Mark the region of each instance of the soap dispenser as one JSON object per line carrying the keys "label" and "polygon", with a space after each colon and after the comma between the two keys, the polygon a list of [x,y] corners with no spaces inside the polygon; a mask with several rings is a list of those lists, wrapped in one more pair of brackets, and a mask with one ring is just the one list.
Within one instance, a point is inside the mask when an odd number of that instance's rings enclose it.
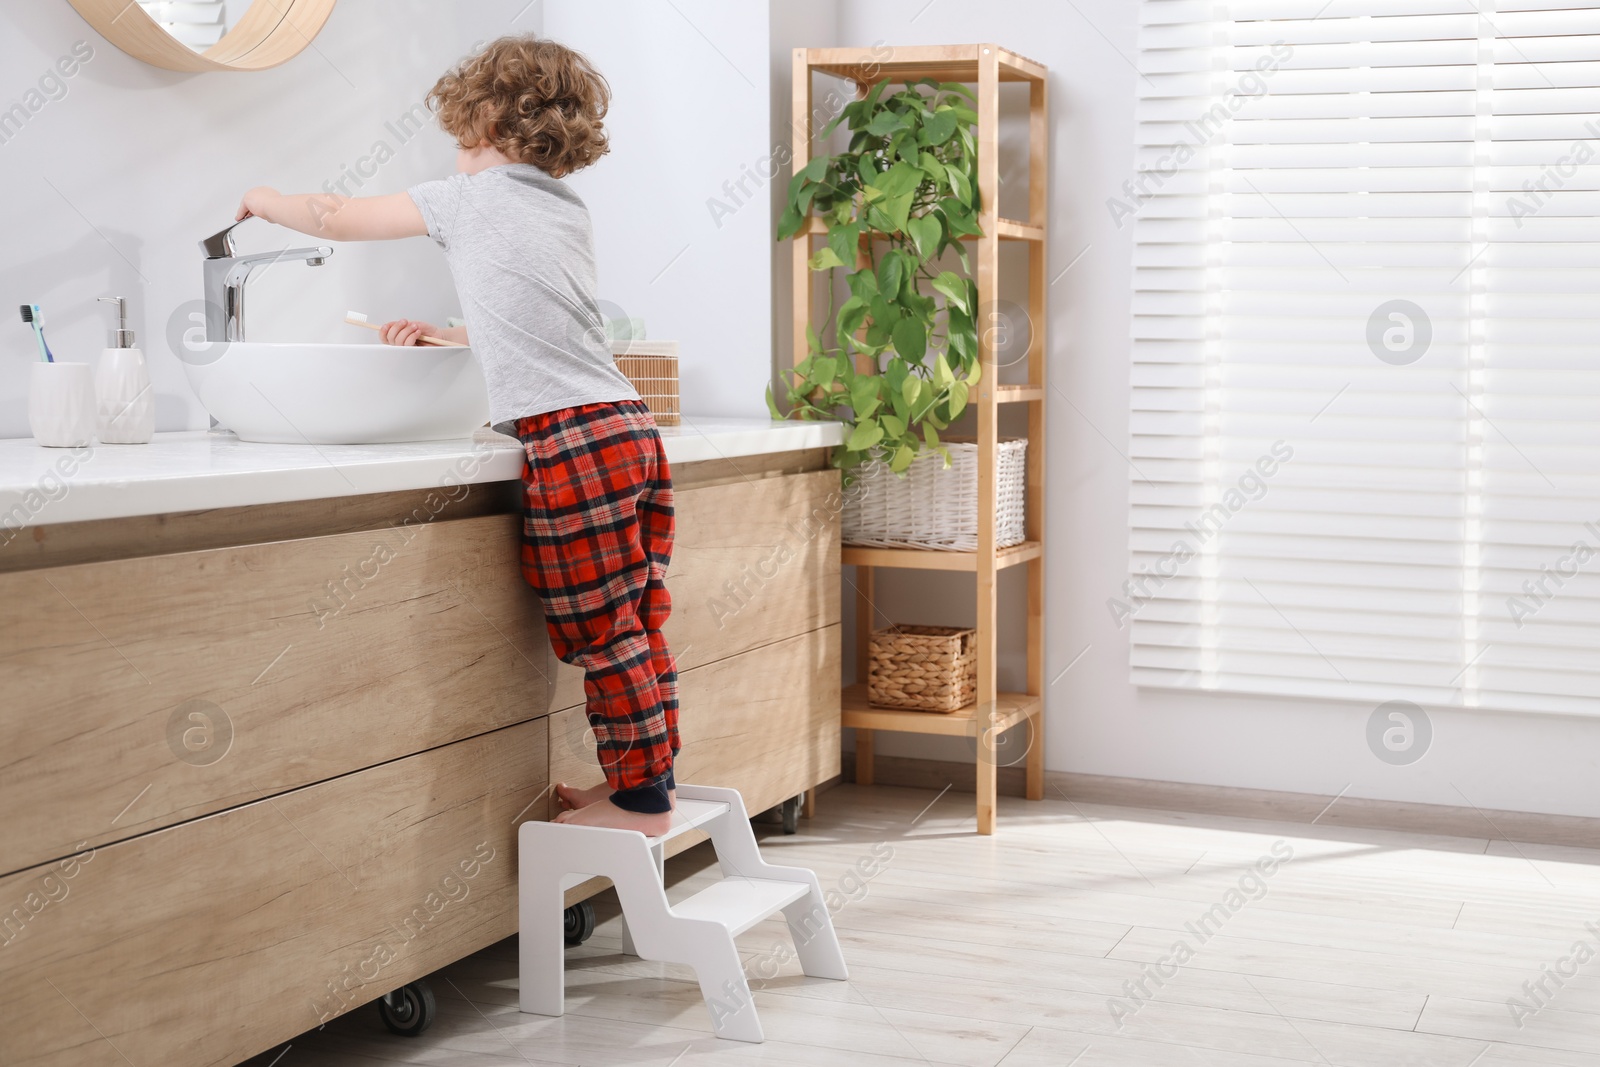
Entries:
{"label": "soap dispenser", "polygon": [[154,431],[154,408],[152,388],[143,352],[134,347],[135,338],[127,323],[126,299],[119,297],[100,297],[100,301],[116,303],[118,319],[112,346],[104,351],[97,370],[95,385],[98,407],[98,438],[105,444],[141,444],[149,442]]}

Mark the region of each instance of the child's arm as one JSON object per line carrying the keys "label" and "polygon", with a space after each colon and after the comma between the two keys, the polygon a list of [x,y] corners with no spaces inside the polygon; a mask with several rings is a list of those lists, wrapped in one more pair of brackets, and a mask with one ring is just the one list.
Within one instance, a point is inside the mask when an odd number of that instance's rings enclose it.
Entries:
{"label": "child's arm", "polygon": [[241,220],[254,216],[312,236],[338,241],[383,240],[427,235],[427,227],[420,210],[407,192],[371,197],[345,197],[332,194],[282,194],[268,187],[257,187],[245,194],[236,217]]}
{"label": "child's arm", "polygon": [[[376,197],[352,198],[329,194],[285,195],[265,186],[246,192],[235,218],[240,221],[253,216],[310,235],[336,241],[383,240],[427,235],[427,225],[408,192]],[[408,346],[422,344],[421,336],[425,334],[468,344],[466,328],[438,328],[423,322],[399,320],[385,324],[380,335],[386,344]]]}

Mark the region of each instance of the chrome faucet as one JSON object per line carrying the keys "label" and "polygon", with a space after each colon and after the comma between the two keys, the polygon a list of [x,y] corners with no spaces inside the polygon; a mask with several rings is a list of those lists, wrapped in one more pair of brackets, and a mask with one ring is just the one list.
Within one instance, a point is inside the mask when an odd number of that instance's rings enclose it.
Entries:
{"label": "chrome faucet", "polygon": [[244,289],[246,281],[256,268],[284,260],[298,260],[314,267],[323,265],[334,250],[326,246],[237,255],[232,234],[239,222],[200,242],[206,257],[204,264],[204,297],[206,308],[206,340],[211,341],[245,341],[244,316]]}

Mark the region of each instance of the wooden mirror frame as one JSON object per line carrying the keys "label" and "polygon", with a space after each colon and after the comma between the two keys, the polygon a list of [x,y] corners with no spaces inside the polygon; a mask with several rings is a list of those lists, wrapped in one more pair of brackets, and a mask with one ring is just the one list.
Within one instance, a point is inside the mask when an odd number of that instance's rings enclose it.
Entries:
{"label": "wooden mirror frame", "polygon": [[180,72],[237,71],[263,70],[283,64],[307,48],[329,18],[336,0],[255,0],[240,22],[217,43],[201,54],[169,35],[140,5],[132,0],[68,0],[84,19],[111,43],[136,58],[156,66]]}

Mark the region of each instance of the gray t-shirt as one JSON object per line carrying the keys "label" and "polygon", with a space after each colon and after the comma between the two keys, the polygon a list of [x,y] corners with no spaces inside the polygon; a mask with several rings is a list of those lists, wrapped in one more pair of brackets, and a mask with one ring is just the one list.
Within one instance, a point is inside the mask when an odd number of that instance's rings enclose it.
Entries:
{"label": "gray t-shirt", "polygon": [[528,164],[510,164],[420,184],[408,190],[432,236],[443,248],[462,303],[470,343],[482,366],[488,389],[492,425],[509,434],[516,419],[589,403],[640,398],[613,360],[597,304],[592,227],[585,204],[565,183]]}

